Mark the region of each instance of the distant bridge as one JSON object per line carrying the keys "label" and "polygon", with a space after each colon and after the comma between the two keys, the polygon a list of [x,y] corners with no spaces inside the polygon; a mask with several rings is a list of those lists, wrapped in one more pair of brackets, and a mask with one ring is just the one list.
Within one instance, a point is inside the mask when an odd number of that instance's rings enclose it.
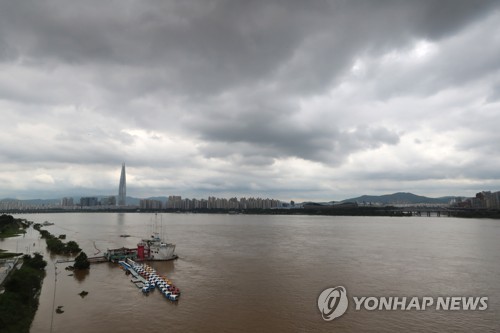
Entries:
{"label": "distant bridge", "polygon": [[489,210],[483,209],[479,209],[448,207],[437,207],[415,206],[409,206],[407,207],[395,207],[390,210],[396,215],[409,216],[420,216],[433,217],[431,216],[440,217],[449,217],[480,216],[487,215],[494,212]]}

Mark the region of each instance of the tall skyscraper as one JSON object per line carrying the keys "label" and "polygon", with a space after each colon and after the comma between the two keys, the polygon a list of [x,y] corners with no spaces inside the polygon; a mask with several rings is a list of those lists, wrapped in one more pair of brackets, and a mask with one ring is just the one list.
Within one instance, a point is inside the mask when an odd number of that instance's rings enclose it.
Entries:
{"label": "tall skyscraper", "polygon": [[125,167],[125,163],[123,163],[122,166],[120,180],[119,186],[118,201],[118,205],[121,206],[125,206],[126,204],[126,178]]}

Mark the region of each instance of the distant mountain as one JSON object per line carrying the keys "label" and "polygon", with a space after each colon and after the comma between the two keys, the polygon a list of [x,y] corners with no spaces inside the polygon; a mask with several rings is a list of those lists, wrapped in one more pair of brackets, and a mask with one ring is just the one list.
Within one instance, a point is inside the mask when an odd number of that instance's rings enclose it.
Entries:
{"label": "distant mountain", "polygon": [[154,200],[161,201],[163,202],[168,201],[168,197],[164,196],[157,196],[153,197],[149,197],[145,199]]}
{"label": "distant mountain", "polygon": [[360,203],[364,202],[369,203],[394,204],[417,204],[421,203],[436,204],[447,204],[456,197],[450,196],[436,198],[432,198],[413,194],[411,193],[399,192],[397,193],[377,196],[369,195],[365,195],[358,197],[344,200],[341,202],[356,202]]}
{"label": "distant mountain", "polygon": [[[133,197],[126,196],[126,200],[125,201],[126,205],[131,206],[138,206],[140,205],[140,201],[141,199]],[[118,199],[117,200],[118,202]]]}

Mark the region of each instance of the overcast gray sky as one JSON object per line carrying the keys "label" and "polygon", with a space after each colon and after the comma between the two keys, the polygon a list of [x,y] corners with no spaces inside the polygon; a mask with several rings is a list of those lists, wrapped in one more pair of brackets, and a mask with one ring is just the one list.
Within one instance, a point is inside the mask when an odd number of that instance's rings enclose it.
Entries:
{"label": "overcast gray sky", "polygon": [[116,1],[0,0],[0,197],[55,198],[66,195],[91,194],[117,194],[122,160],[126,164],[129,196],[181,195],[189,197],[224,196],[259,196],[290,200],[337,200],[364,194],[382,194],[404,191],[435,197],[445,195],[472,195],[481,190],[500,190],[500,1],[357,1],[197,0],[162,1],[124,0]]}

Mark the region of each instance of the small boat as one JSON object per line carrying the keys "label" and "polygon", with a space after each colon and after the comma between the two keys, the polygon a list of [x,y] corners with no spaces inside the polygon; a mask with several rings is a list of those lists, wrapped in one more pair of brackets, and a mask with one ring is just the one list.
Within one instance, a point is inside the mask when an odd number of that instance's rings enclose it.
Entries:
{"label": "small boat", "polygon": [[142,292],[147,294],[150,291],[154,290],[155,287],[154,284],[147,283],[146,282],[142,288]]}
{"label": "small boat", "polygon": [[119,236],[125,238],[127,237],[129,237],[131,236],[127,234],[123,234]]}

